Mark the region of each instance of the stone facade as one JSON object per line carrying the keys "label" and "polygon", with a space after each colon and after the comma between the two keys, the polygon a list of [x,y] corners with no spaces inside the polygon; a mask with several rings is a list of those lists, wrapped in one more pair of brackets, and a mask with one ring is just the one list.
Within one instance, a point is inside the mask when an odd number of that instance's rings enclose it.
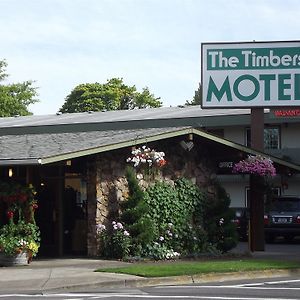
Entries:
{"label": "stone facade", "polygon": [[[118,218],[119,214],[119,203],[125,200],[128,196],[128,190],[126,178],[124,177],[125,169],[128,164],[125,159],[131,155],[131,148],[127,148],[98,154],[88,165],[88,234],[87,238],[88,252],[89,257],[97,255],[96,228],[96,224],[106,224]],[[164,151],[166,155],[167,164],[157,172],[148,176],[139,170],[137,170],[137,175],[141,186],[145,189],[156,180],[165,180],[173,184],[175,180],[181,177],[188,178],[200,187],[206,187],[209,191],[209,183],[214,175],[213,170],[209,167],[207,157],[203,158],[201,154],[197,149],[196,142],[192,150],[184,149],[180,144],[181,140],[175,138],[166,140],[157,143],[152,143],[147,146],[158,151]]]}

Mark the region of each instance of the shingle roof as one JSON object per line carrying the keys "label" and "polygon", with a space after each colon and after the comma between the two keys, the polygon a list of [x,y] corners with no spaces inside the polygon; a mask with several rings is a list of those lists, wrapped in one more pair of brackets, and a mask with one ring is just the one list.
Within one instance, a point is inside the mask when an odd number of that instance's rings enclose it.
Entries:
{"label": "shingle roof", "polygon": [[[36,134],[18,135],[12,135],[0,136],[0,165],[14,165],[47,164],[68,159],[95,154],[102,152],[140,144],[193,133],[205,139],[224,146],[251,154],[259,154],[266,155],[263,153],[210,134],[206,132],[189,127],[173,127],[171,128],[153,128],[130,130],[93,131],[87,132],[65,133]],[[271,157],[274,162],[287,167],[300,171],[300,166],[285,161],[275,157]]]}
{"label": "shingle roof", "polygon": [[55,115],[0,118],[0,135],[15,134],[29,134],[69,132],[78,132],[115,130],[124,129],[172,127],[189,126],[197,127],[214,126],[222,126],[222,124],[233,125],[247,124],[250,120],[250,109],[223,109],[203,110],[198,106],[190,106],[188,107],[169,107],[129,110],[111,111],[104,112],[78,113]]}
{"label": "shingle roof", "polygon": [[201,109],[200,106],[188,106],[186,107],[169,107],[153,108],[129,110],[122,110],[99,112],[70,113],[54,115],[42,115],[25,116],[0,118],[0,128],[11,127],[39,126],[52,125],[77,124],[94,123],[117,122],[123,122],[141,120],[171,119],[174,118],[190,118],[210,116],[216,116],[250,114],[250,109]]}
{"label": "shingle roof", "polygon": [[0,165],[9,164],[36,164],[47,163],[100,152],[102,151],[120,148],[125,145],[133,145],[141,140],[145,141],[158,140],[165,137],[169,134],[176,135],[186,131],[189,127],[183,127],[179,128],[155,128],[131,130],[99,131],[68,133],[35,134],[19,135],[12,135],[0,136]]}

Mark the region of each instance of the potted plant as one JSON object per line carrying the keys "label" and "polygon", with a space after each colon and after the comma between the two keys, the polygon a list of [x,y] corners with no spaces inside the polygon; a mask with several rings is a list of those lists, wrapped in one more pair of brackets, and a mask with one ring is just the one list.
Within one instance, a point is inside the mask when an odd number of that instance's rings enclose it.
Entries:
{"label": "potted plant", "polygon": [[33,257],[37,255],[40,244],[40,232],[38,227],[35,222],[34,213],[37,208],[37,203],[34,197],[35,193],[32,185],[27,186],[23,186],[19,184],[9,183],[2,183],[0,191],[0,199],[6,207],[6,213],[8,221],[0,230],[0,251],[1,255],[0,264],[3,265],[28,264]]}

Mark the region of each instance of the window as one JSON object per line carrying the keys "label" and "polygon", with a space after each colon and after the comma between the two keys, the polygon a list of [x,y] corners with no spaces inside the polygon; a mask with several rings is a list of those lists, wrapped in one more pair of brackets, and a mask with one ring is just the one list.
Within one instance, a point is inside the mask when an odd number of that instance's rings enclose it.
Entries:
{"label": "window", "polygon": [[264,131],[264,145],[265,149],[279,149],[280,147],[280,131],[278,127],[271,127],[269,128],[265,128]]}
{"label": "window", "polygon": [[[280,128],[278,127],[268,127],[264,128],[264,149],[280,149]],[[246,146],[250,147],[251,145],[251,133],[250,128],[247,128],[246,131]]]}

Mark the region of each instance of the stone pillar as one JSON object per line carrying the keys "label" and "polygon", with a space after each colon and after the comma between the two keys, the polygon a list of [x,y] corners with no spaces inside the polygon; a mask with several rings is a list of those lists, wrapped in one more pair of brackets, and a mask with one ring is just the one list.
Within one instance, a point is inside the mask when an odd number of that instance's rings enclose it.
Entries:
{"label": "stone pillar", "polygon": [[87,167],[87,256],[96,256],[97,254],[96,228],[96,224],[97,202],[97,179],[98,175],[96,158],[88,162]]}

